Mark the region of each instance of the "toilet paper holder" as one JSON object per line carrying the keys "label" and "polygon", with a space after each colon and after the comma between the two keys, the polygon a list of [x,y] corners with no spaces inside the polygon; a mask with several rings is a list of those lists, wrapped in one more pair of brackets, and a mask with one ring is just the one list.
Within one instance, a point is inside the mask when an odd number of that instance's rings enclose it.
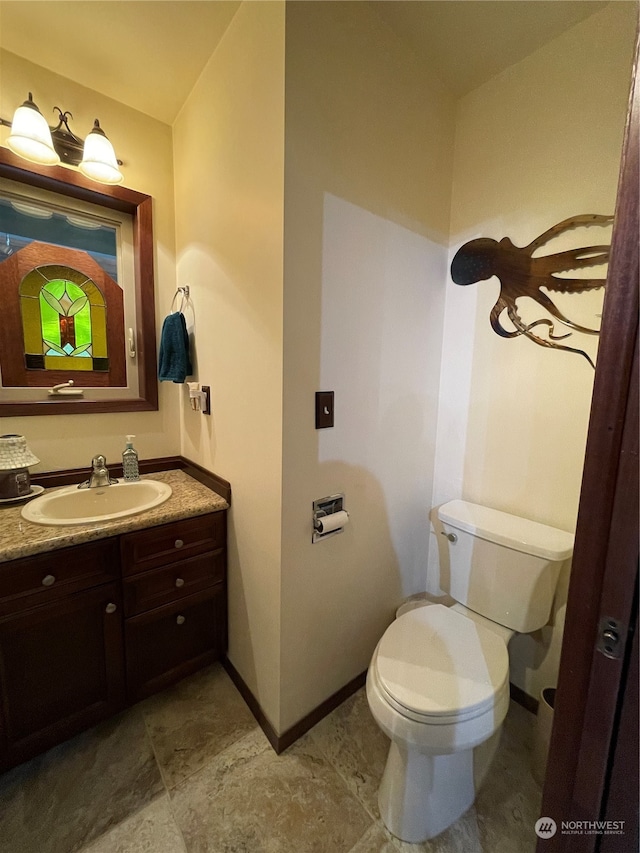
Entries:
{"label": "toilet paper holder", "polygon": [[[312,542],[314,543],[329,538],[334,535],[344,532],[344,526],[349,520],[345,507],[345,494],[337,494],[319,499],[313,501],[313,527]],[[322,520],[340,513],[341,526],[330,530],[323,530],[324,525]]]}

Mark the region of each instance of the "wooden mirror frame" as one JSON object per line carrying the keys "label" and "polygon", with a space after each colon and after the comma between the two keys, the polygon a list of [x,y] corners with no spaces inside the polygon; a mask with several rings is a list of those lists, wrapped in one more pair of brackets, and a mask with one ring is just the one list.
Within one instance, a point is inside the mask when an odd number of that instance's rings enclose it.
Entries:
{"label": "wooden mirror frame", "polygon": [[50,398],[36,401],[0,401],[0,417],[66,414],[86,414],[133,411],[150,411],[158,409],[158,388],[157,375],[154,284],[154,255],[152,211],[153,201],[150,196],[119,186],[98,185],[77,172],[61,166],[48,167],[28,164],[8,149],[0,146],[0,177],[110,209],[121,211],[132,217],[135,277],[136,333],[139,393],[137,398],[105,400],[68,399],[64,400]]}

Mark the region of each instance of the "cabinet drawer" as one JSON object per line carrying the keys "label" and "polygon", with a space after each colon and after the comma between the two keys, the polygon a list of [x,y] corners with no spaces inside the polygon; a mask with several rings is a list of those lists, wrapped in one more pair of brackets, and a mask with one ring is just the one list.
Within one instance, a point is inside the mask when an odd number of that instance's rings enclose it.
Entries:
{"label": "cabinet drawer", "polygon": [[129,619],[125,621],[127,687],[128,701],[135,701],[151,694],[182,677],[221,657],[226,649],[226,590],[223,584],[219,584],[212,590],[190,596],[182,601],[168,605]]}
{"label": "cabinet drawer", "polygon": [[213,551],[224,546],[226,537],[225,512],[220,512],[187,519],[134,533],[126,534],[121,537],[121,552],[124,575],[130,575],[149,570],[169,563],[209,551]]}
{"label": "cabinet drawer", "polygon": [[132,616],[186,597],[206,589],[223,580],[225,575],[226,552],[222,548],[215,552],[202,554],[170,565],[128,578],[124,582],[125,616]]}
{"label": "cabinet drawer", "polygon": [[54,551],[0,564],[0,614],[24,607],[32,607],[69,594],[94,587],[117,578],[119,574],[119,553],[116,539],[107,539],[96,542]]}

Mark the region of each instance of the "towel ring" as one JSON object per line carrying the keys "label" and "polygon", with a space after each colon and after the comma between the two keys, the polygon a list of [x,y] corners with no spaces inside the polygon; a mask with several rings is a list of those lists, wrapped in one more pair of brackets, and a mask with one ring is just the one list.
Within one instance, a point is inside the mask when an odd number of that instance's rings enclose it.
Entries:
{"label": "towel ring", "polygon": [[174,295],[170,308],[170,313],[174,313],[174,304],[176,301],[179,294],[181,297],[180,307],[175,309],[181,313],[182,313],[185,301],[185,300],[189,300],[190,289],[188,284],[184,286],[178,287]]}

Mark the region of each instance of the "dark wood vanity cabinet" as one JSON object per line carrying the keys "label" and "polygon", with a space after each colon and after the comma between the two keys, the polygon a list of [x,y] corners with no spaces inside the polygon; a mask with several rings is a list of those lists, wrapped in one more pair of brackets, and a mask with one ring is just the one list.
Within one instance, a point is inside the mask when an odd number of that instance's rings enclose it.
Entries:
{"label": "dark wood vanity cabinet", "polygon": [[121,539],[122,570],[125,607],[125,635],[127,694],[132,701],[143,698],[222,656],[226,649],[226,526],[224,513],[215,513],[166,525],[156,531],[148,530],[125,535]]}
{"label": "dark wood vanity cabinet", "polygon": [[0,771],[24,761],[222,656],[226,650],[226,512],[220,512],[0,564]]}
{"label": "dark wood vanity cabinet", "polygon": [[105,718],[124,706],[122,615],[117,542],[112,539],[0,564],[0,767],[5,768],[15,765]]}

